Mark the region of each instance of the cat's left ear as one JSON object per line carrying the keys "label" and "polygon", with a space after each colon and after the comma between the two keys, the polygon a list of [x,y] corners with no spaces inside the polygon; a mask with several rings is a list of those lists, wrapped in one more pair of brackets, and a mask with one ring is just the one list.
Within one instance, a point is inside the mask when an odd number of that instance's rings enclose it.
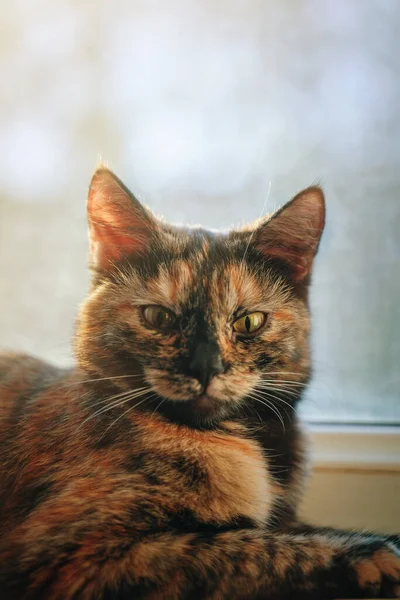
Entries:
{"label": "cat's left ear", "polygon": [[110,171],[107,167],[101,166],[95,172],[90,184],[87,207],[89,227],[91,262],[94,269],[102,271],[111,271],[118,262],[136,255],[143,255],[149,246],[151,238],[156,228],[156,222],[150,213],[133,195],[124,185],[115,174]]}
{"label": "cat's left ear", "polygon": [[298,194],[290,201],[277,211],[257,229],[253,238],[257,248],[267,257],[280,259],[285,262],[294,280],[298,282],[307,281],[311,273],[314,256],[317,251],[325,220],[325,204],[323,190],[316,186],[306,189]]}

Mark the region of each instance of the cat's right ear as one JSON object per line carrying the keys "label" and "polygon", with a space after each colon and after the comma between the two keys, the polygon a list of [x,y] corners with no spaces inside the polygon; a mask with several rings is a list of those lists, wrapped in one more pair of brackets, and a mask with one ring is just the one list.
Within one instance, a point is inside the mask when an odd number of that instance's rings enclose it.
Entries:
{"label": "cat's right ear", "polygon": [[150,240],[156,228],[155,221],[150,214],[116,176],[106,167],[102,166],[95,171],[92,178],[89,190],[87,208],[88,216],[91,260],[92,266],[95,270],[104,271],[110,271],[115,264],[136,255],[143,255],[150,244]]}

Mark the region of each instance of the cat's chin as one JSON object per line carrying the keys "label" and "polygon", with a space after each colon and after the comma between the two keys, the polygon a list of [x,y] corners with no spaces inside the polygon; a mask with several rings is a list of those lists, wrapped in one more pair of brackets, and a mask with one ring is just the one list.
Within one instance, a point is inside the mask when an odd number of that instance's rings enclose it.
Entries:
{"label": "cat's chin", "polygon": [[221,401],[207,394],[202,394],[190,400],[178,400],[166,399],[158,406],[158,411],[172,421],[189,425],[193,427],[212,427],[222,420],[232,415],[237,410],[237,404],[233,401]]}
{"label": "cat's chin", "polygon": [[205,393],[188,402],[191,406],[191,409],[198,417],[211,418],[216,414],[220,413],[224,408],[227,403],[226,402],[222,402]]}

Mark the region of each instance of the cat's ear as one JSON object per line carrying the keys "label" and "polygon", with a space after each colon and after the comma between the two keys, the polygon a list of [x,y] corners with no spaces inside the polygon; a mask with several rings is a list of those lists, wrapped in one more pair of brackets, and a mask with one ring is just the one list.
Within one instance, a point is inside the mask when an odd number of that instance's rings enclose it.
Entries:
{"label": "cat's ear", "polygon": [[298,194],[260,226],[253,237],[257,248],[267,257],[280,259],[286,263],[294,280],[299,282],[307,280],[311,272],[313,260],[317,251],[325,220],[325,204],[323,191],[319,187],[315,186],[306,189]]}
{"label": "cat's ear", "polygon": [[95,172],[92,178],[89,190],[87,207],[88,215],[91,259],[92,265],[95,269],[107,271],[120,261],[133,255],[143,255],[149,245],[151,237],[156,227],[155,221],[150,214],[131,193],[124,185],[107,167],[101,166]]}

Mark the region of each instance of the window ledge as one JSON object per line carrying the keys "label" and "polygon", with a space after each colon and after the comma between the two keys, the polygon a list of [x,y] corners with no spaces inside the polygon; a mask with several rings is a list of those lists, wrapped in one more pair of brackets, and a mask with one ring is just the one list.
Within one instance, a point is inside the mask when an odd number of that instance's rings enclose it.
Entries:
{"label": "window ledge", "polygon": [[359,530],[370,530],[386,533],[398,533],[400,518],[400,505],[398,500],[400,496],[400,427],[347,426],[310,424],[308,428],[312,444],[311,456],[313,469],[300,508],[301,518],[316,525],[328,525],[341,528]]}
{"label": "window ledge", "polygon": [[312,462],[314,470],[369,471],[400,472],[400,427],[390,426],[371,426],[329,425],[309,424],[307,428],[312,442]]}

